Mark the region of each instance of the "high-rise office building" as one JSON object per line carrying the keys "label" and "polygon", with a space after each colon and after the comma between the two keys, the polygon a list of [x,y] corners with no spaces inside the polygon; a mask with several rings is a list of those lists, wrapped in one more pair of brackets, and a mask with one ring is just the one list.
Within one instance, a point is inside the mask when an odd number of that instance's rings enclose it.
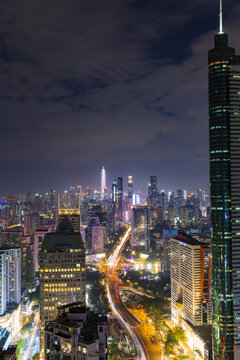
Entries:
{"label": "high-rise office building", "polygon": [[102,167],[101,174],[101,197],[102,201],[104,199],[106,184],[106,171],[104,167]]}
{"label": "high-rise office building", "polygon": [[117,181],[118,180],[114,179],[112,185],[112,203],[116,205],[117,191]]}
{"label": "high-rise office building", "polygon": [[99,253],[103,253],[104,249],[104,245],[107,238],[107,234],[106,227],[102,226],[96,226],[92,227],[92,253],[95,254]]}
{"label": "high-rise office building", "polygon": [[85,304],[85,250],[80,233],[74,232],[73,224],[65,217],[59,224],[56,233],[47,233],[44,238],[41,250],[40,259],[40,316],[41,324],[40,347],[40,359],[44,359],[44,335],[45,321],[54,320],[57,315],[57,307],[79,301]]}
{"label": "high-rise office building", "polygon": [[131,204],[133,200],[133,178],[130,174],[128,177],[128,199],[130,202]]}
{"label": "high-rise office building", "polygon": [[116,219],[119,225],[120,224],[122,223],[123,205],[123,179],[122,177],[118,177],[117,180],[116,198]]}
{"label": "high-rise office building", "polygon": [[171,269],[171,291],[172,313],[172,319],[177,325],[181,325],[181,318],[182,318],[189,322],[194,326],[198,326],[211,323],[210,281],[210,245],[206,243],[201,242],[185,233],[179,232],[175,238],[171,238],[170,243]]}
{"label": "high-rise office building", "polygon": [[144,248],[148,248],[149,244],[149,217],[148,206],[134,206],[131,211],[131,246],[139,246]]}
{"label": "high-rise office building", "polygon": [[1,316],[5,313],[6,309],[7,300],[6,291],[6,254],[4,251],[0,251],[0,281],[1,285],[0,294],[0,316]]}
{"label": "high-rise office building", "polygon": [[187,200],[187,195],[188,197],[187,190],[183,190],[183,196],[184,200]]}
{"label": "high-rise office building", "polygon": [[6,288],[7,300],[7,304],[19,304],[21,300],[21,249],[19,248],[10,248],[6,249],[0,250],[5,252],[6,256]]}
{"label": "high-rise office building", "polygon": [[183,190],[181,189],[177,189],[177,197],[179,200],[183,200]]}
{"label": "high-rise office building", "polygon": [[[211,353],[211,346],[208,345],[208,337],[211,332],[212,312],[210,288],[211,278],[211,259],[210,244],[202,242],[182,232],[178,232],[177,236],[170,239],[171,280],[171,312],[172,320],[175,325],[183,327],[186,332],[188,340],[188,344],[192,351],[196,352],[201,359],[209,359],[209,353]],[[200,334],[203,334],[203,338],[201,338]]]}
{"label": "high-rise office building", "polygon": [[157,199],[158,195],[157,184],[157,176],[150,176],[150,181],[148,187],[148,200],[149,204],[154,205],[156,204]]}
{"label": "high-rise office building", "polygon": [[74,232],[80,232],[81,222],[81,217],[80,208],[77,208],[73,209],[59,209],[58,218],[58,225],[66,216],[72,224],[74,229]]}
{"label": "high-rise office building", "polygon": [[181,227],[185,228],[189,226],[189,210],[187,206],[184,206],[180,208],[180,213]]}
{"label": "high-rise office building", "polygon": [[70,187],[68,191],[66,190],[62,196],[58,195],[58,224],[65,218],[67,217],[72,224],[74,228],[74,232],[80,232],[81,224],[81,187],[78,187],[78,191],[75,187]]}
{"label": "high-rise office building", "polygon": [[19,304],[21,300],[21,248],[16,248],[5,247],[0,249],[0,315],[3,315],[7,309],[8,304]]}
{"label": "high-rise office building", "polygon": [[174,225],[174,207],[173,205],[169,205],[168,208],[167,220],[169,221],[169,225],[172,226]]}
{"label": "high-rise office building", "polygon": [[211,201],[211,214],[212,234],[211,238],[212,258],[212,290],[213,312],[213,360],[240,359],[240,219],[240,196],[239,187],[240,165],[240,75],[240,56],[235,55],[235,49],[228,46],[228,35],[222,31],[222,10],[220,5],[220,30],[215,36],[215,47],[208,52],[209,86],[209,121],[210,143],[210,179]]}

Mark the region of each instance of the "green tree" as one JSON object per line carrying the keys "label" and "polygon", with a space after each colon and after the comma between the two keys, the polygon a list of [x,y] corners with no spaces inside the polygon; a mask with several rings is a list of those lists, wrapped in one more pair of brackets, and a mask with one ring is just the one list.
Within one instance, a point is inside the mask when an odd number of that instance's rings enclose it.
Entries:
{"label": "green tree", "polygon": [[118,344],[114,343],[112,343],[112,344],[108,346],[108,359],[111,360],[116,360],[121,359],[121,352],[118,346]]}
{"label": "green tree", "polygon": [[23,339],[20,339],[17,344],[16,355],[17,359],[20,359],[21,354],[23,349],[24,349],[25,345],[25,343]]}
{"label": "green tree", "polygon": [[174,354],[174,347],[178,345],[178,341],[176,337],[174,332],[170,329],[169,328],[168,332],[164,348],[164,350],[167,355],[171,355]]}
{"label": "green tree", "polygon": [[176,338],[178,342],[186,342],[187,340],[187,336],[185,330],[181,327],[177,327],[176,329],[175,327],[174,333]]}
{"label": "green tree", "polygon": [[[187,340],[187,338],[185,330],[181,327],[176,327],[174,330],[168,329],[167,337],[165,343],[164,350],[167,355],[174,355],[175,347],[179,345],[179,342],[186,342]],[[184,357],[178,356],[179,357],[175,357],[174,360],[180,359],[186,359]]]}

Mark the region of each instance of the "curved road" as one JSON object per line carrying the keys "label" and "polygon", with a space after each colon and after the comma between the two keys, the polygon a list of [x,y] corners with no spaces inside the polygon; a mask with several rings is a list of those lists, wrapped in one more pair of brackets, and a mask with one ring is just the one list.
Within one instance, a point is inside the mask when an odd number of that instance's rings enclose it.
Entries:
{"label": "curved road", "polygon": [[137,360],[158,360],[163,359],[160,343],[152,343],[150,338],[151,334],[149,334],[146,328],[126,307],[122,301],[119,295],[118,286],[120,281],[115,271],[122,251],[129,237],[131,232],[131,228],[129,227],[124,235],[120,238],[120,242],[115,248],[111,256],[109,257],[107,265],[108,265],[107,274],[107,294],[109,302],[114,313],[123,326],[128,332],[132,339],[136,349],[137,355]]}

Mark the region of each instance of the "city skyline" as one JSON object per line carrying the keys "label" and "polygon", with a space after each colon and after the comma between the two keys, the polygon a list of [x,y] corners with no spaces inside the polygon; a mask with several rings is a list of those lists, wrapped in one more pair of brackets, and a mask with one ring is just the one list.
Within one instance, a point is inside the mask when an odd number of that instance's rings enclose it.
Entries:
{"label": "city skyline", "polygon": [[[102,4],[92,0],[85,6],[70,1],[67,5],[58,2],[57,13],[54,5],[28,3],[20,9],[17,1],[15,5],[1,4],[1,14],[5,14],[2,22],[2,68],[7,77],[2,73],[1,119],[3,123],[2,130],[1,152],[5,154],[1,166],[2,171],[1,186],[4,193],[40,189],[56,186],[60,188],[69,183],[86,183],[91,177],[94,187],[98,182],[98,168],[102,163],[114,177],[132,175],[141,182],[138,187],[145,187],[144,174],[156,174],[162,180],[163,188],[174,186],[173,178],[178,174],[180,188],[189,188],[193,182],[196,187],[208,188],[207,76],[205,66],[207,62],[207,50],[211,45],[212,36],[217,28],[218,18],[216,11],[217,3],[192,2],[184,1],[179,4],[173,0],[164,5],[157,2],[123,2],[116,4],[106,0]],[[237,47],[237,35],[239,28],[237,0],[233,0],[224,4],[224,27],[231,36],[231,45]],[[38,6],[48,9],[48,18]]]}
{"label": "city skyline", "polygon": [[123,0],[114,4],[113,0],[63,1],[54,2],[26,0],[23,5],[14,0],[9,4],[0,4],[0,63],[2,67],[2,92],[0,96],[0,116],[2,120],[0,203],[0,356],[12,360],[53,360],[57,359],[112,360],[118,359],[153,360],[173,359],[240,360],[240,92],[240,57],[239,53],[240,7],[236,0],[217,0],[211,4],[206,0],[170,0],[166,3],[155,0]]}
{"label": "city skyline", "polygon": [[[111,191],[113,180],[119,176],[112,176],[110,172],[104,167],[98,169],[101,178],[95,181],[89,181],[85,184],[73,183],[68,183],[60,187],[56,187],[52,184],[47,187],[43,188],[25,189],[24,187],[13,193],[0,193],[0,197],[13,196],[17,196],[20,194],[25,194],[29,193],[39,195],[43,195],[54,189],[58,194],[62,194],[67,191],[73,188],[77,189],[80,185],[83,192],[90,188],[102,194],[102,175],[104,169],[106,181],[106,190],[109,195],[110,189]],[[144,175],[144,184],[140,179],[130,175],[123,177],[123,190],[125,195],[128,194],[129,186],[129,177],[134,184],[134,194],[140,194],[145,200],[148,196],[149,186],[149,179],[157,175]],[[177,182],[171,186],[168,183],[165,187],[161,182],[161,178],[157,177],[157,189],[159,193],[163,191],[167,194],[167,193],[172,192],[177,196],[178,189],[180,189],[187,192],[187,194],[194,194],[196,190],[200,189],[209,194],[209,186],[205,188],[203,187],[198,187],[193,184],[188,188],[179,185]],[[106,176],[106,169],[108,172],[108,176]]]}

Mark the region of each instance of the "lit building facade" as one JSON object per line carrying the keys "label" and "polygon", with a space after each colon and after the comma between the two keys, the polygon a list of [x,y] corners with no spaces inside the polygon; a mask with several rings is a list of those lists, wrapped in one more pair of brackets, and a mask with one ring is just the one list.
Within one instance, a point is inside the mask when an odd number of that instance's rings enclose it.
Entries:
{"label": "lit building facade", "polygon": [[9,304],[19,304],[21,300],[21,248],[7,248],[9,249],[2,248],[0,251],[0,311],[0,316],[4,315],[6,311]]}
{"label": "lit building facade", "polygon": [[211,201],[211,213],[212,235],[211,239],[212,255],[212,290],[213,312],[213,358],[220,360],[240,359],[240,229],[240,195],[239,188],[240,166],[240,77],[240,56],[235,55],[235,49],[228,46],[228,36],[222,30],[220,21],[220,31],[215,37],[215,47],[208,52],[209,88],[209,122],[210,144],[210,179]]}
{"label": "lit building facade", "polygon": [[6,256],[6,288],[7,300],[7,304],[19,304],[21,300],[21,249],[19,248],[11,248],[7,249],[2,250],[5,252]]}
{"label": "lit building facade", "polygon": [[122,225],[121,224],[123,220],[123,179],[122,177],[118,177],[117,180],[116,197],[116,220],[118,224],[118,225]]}
{"label": "lit building facade", "polygon": [[81,217],[80,208],[69,209],[61,208],[60,210],[59,208],[58,221],[58,225],[66,216],[72,224],[74,228],[74,232],[80,232],[81,221]]}
{"label": "lit building facade", "polygon": [[173,205],[169,205],[168,208],[168,210],[167,219],[171,227],[172,226],[174,225],[174,207]]}
{"label": "lit building facade", "polygon": [[103,226],[96,226],[92,227],[92,253],[95,254],[99,253],[103,253],[104,249],[104,245],[107,238],[107,231],[105,227]]}
{"label": "lit building facade", "polygon": [[199,241],[184,233],[179,232],[176,238],[170,238],[170,245],[171,273],[171,294],[172,320],[179,326],[182,318],[188,321],[194,326],[200,326],[206,324],[210,324],[212,315],[211,311],[210,290],[210,272],[211,268],[210,245]]}
{"label": "lit building facade", "polygon": [[54,320],[57,315],[57,307],[78,301],[85,303],[85,252],[84,245],[82,241],[80,233],[74,232],[74,228],[68,219],[64,218],[59,224],[56,232],[46,234],[43,241],[40,257],[40,318],[41,322],[40,349],[40,358],[44,360],[44,335],[45,321]]}
{"label": "lit building facade", "polygon": [[200,358],[205,360],[211,359],[211,332],[212,314],[211,291],[210,285],[211,283],[211,257],[210,244],[199,241],[184,233],[178,232],[176,237],[170,239],[171,286],[171,315],[174,325],[183,327],[186,332],[188,338],[187,342],[192,351],[197,352]]}
{"label": "lit building facade", "polygon": [[157,176],[150,176],[150,181],[148,187],[148,203],[151,205],[156,205],[157,200],[158,196],[157,181]]}
{"label": "lit building facade", "polygon": [[0,281],[1,285],[0,292],[0,316],[1,316],[5,313],[6,309],[7,301],[6,279],[6,254],[4,251],[0,251]]}
{"label": "lit building facade", "polygon": [[189,210],[187,206],[184,206],[180,208],[180,215],[181,225],[184,229],[185,228],[189,226]]}
{"label": "lit building facade", "polygon": [[128,199],[130,203],[131,204],[133,200],[133,177],[134,176],[130,175],[128,177]]}
{"label": "lit building facade", "polygon": [[131,245],[132,247],[137,246],[144,247],[145,249],[149,247],[149,215],[148,206],[134,206],[131,210]]}

